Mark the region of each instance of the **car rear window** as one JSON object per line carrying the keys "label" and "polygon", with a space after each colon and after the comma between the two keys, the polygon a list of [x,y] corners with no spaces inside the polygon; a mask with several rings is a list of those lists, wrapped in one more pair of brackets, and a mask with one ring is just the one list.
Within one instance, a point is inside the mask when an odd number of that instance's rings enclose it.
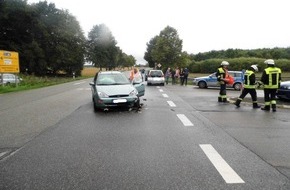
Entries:
{"label": "car rear window", "polygon": [[162,71],[150,71],[149,75],[152,77],[162,77],[163,75]]}

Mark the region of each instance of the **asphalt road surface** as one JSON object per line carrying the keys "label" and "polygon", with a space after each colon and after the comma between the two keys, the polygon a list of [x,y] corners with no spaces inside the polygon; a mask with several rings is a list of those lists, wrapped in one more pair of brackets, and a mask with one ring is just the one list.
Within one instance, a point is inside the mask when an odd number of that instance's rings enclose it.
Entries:
{"label": "asphalt road surface", "polygon": [[[290,147],[289,109],[278,109],[277,113],[254,110],[249,105],[243,104],[238,110],[233,104],[223,104],[217,103],[218,89],[200,89],[190,86],[169,85],[164,87],[154,86],[146,87],[146,95],[140,100],[143,105],[141,111],[133,110],[116,110],[108,112],[93,112],[90,88],[88,84],[90,80],[84,80],[30,91],[0,95],[0,189],[124,189],[203,189],[207,190],[216,189],[290,189]],[[240,92],[228,91],[229,96],[237,97]]]}

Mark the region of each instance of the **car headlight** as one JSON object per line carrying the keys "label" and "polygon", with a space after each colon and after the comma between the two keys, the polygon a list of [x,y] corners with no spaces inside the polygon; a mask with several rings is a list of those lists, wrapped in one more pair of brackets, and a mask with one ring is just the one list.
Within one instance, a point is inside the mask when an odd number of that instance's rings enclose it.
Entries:
{"label": "car headlight", "polygon": [[98,92],[98,96],[101,98],[108,98],[109,97],[106,93],[102,92]]}
{"label": "car headlight", "polygon": [[137,96],[138,95],[138,91],[135,89],[132,91],[131,91],[129,95],[132,96]]}

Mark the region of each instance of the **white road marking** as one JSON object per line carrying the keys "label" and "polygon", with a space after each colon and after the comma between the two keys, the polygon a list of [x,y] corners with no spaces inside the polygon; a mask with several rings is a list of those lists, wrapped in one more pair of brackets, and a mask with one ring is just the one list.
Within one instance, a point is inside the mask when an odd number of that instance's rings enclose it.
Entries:
{"label": "white road marking", "polygon": [[72,85],[79,85],[85,83],[87,81],[79,81],[81,82],[77,82]]}
{"label": "white road marking", "polygon": [[0,157],[1,157],[8,153],[8,151],[0,153]]}
{"label": "white road marking", "polygon": [[181,121],[184,125],[185,126],[194,126],[188,118],[183,114],[177,114],[177,116]]}
{"label": "white road marking", "polygon": [[227,163],[214,148],[211,144],[200,144],[200,146],[201,148],[209,159],[220,174],[226,182],[227,183],[233,184],[234,183],[245,183],[240,177]]}
{"label": "white road marking", "polygon": [[167,98],[170,97],[166,94],[163,94],[162,93],[163,97]]}
{"label": "white road marking", "polygon": [[77,90],[81,91],[86,90],[87,91],[91,90],[91,88],[77,88]]}
{"label": "white road marking", "polygon": [[163,92],[163,89],[159,89],[160,92]]}
{"label": "white road marking", "polygon": [[173,101],[167,101],[167,103],[168,103],[170,107],[176,107],[176,106]]}
{"label": "white road marking", "polygon": [[159,89],[161,87],[159,86],[155,87]]}

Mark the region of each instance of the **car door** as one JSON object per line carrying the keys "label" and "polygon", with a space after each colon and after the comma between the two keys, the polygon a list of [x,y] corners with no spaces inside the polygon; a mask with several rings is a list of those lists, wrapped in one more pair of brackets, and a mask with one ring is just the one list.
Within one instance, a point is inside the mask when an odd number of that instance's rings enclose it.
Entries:
{"label": "car door", "polygon": [[208,79],[207,80],[207,86],[211,87],[215,87],[218,86],[217,78],[214,72],[213,74],[209,75]]}
{"label": "car door", "polygon": [[145,86],[143,82],[141,75],[140,77],[135,77],[133,81],[133,84],[135,88],[136,88],[138,92],[138,96],[140,97],[145,95]]}

